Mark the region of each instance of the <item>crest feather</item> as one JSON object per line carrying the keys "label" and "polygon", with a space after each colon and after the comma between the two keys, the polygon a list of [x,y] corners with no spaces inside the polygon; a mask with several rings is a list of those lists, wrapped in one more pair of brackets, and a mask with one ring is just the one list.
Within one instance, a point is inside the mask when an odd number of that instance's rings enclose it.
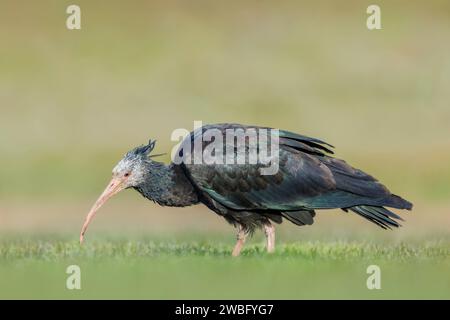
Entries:
{"label": "crest feather", "polygon": [[147,145],[142,145],[140,146],[135,148],[127,153],[127,156],[148,156],[154,148],[156,143],[156,140],[152,140],[150,139]]}

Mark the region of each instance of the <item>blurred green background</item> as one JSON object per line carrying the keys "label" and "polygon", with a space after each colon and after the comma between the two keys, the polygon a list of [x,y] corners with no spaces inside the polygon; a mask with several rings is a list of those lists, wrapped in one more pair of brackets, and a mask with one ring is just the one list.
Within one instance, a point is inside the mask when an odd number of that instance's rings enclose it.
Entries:
{"label": "blurred green background", "polygon": [[[169,152],[175,143],[170,141],[170,133],[177,128],[192,129],[194,119],[206,123],[235,122],[281,128],[324,139],[336,146],[337,156],[377,177],[392,190],[416,204],[414,210],[405,214],[404,227],[392,232],[383,232],[354,215],[345,215],[336,210],[319,213],[313,227],[300,228],[284,223],[278,230],[278,243],[366,241],[395,246],[401,243],[413,243],[420,247],[430,242],[444,252],[434,257],[438,268],[449,267],[450,192],[450,3],[446,1],[376,1],[381,8],[382,30],[369,31],[366,27],[366,9],[372,1],[196,1],[75,1],[81,8],[82,30],[66,30],[66,9],[73,1],[23,1],[1,0],[0,9],[0,239],[1,276],[21,297],[27,278],[14,274],[16,264],[29,257],[24,273],[34,280],[33,259],[47,260],[46,250],[26,254],[33,242],[54,246],[60,240],[66,245],[76,241],[84,216],[109,179],[111,169],[126,151],[152,138],[158,140],[156,152]],[[124,238],[144,242],[150,239],[169,241],[232,245],[234,230],[217,216],[200,206],[181,209],[161,208],[129,190],[121,194],[104,207],[90,229],[88,237],[120,246]],[[61,292],[48,294],[36,289],[26,297],[59,297]],[[272,286],[274,294],[268,297],[309,297],[281,294],[283,286]],[[439,297],[450,297],[450,278],[439,283],[445,286]],[[68,258],[52,258],[48,270]],[[263,239],[257,234],[251,242],[259,248]],[[255,261],[251,259],[245,269],[252,273]],[[268,262],[275,269],[283,265],[282,261]],[[243,297],[251,297],[261,290],[256,288]],[[23,245],[25,254],[17,254],[17,246]],[[8,292],[0,287],[0,297],[8,297]],[[429,263],[421,272],[433,273]],[[433,292],[429,279],[426,292]],[[187,263],[195,271],[196,261]],[[201,288],[194,297],[203,297]],[[79,259],[90,259],[81,252]],[[402,292],[413,292],[405,285]],[[135,292],[133,285],[124,292]],[[286,272],[294,268],[288,263]],[[396,296],[391,292],[384,297]]]}

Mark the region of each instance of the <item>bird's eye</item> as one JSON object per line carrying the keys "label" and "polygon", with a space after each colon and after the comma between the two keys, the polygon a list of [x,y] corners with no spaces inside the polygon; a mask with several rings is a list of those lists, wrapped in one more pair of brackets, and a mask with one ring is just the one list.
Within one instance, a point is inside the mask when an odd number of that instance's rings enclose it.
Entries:
{"label": "bird's eye", "polygon": [[128,172],[123,175],[126,177],[127,177],[131,174]]}

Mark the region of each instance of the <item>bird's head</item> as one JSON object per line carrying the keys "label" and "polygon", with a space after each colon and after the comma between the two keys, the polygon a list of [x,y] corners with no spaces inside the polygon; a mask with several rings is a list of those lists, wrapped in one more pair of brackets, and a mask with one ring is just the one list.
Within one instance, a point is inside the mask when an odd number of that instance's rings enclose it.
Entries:
{"label": "bird's head", "polygon": [[137,147],[127,152],[112,170],[112,179],[110,184],[117,185],[119,189],[117,192],[130,187],[137,187],[145,181],[146,170],[147,166],[146,165],[149,161],[150,153],[154,148],[156,141],[150,140],[148,144]]}
{"label": "bird's head", "polygon": [[136,187],[145,182],[146,175],[149,161],[152,161],[148,158],[158,155],[150,155],[150,152],[154,149],[156,141],[151,139],[147,145],[142,145],[133,149],[126,153],[122,159],[117,163],[112,172],[112,178],[106,188],[94,204],[87,216],[80,235],[80,242],[82,242],[85,233],[90,222],[96,213],[104,203],[114,195],[127,188]]}

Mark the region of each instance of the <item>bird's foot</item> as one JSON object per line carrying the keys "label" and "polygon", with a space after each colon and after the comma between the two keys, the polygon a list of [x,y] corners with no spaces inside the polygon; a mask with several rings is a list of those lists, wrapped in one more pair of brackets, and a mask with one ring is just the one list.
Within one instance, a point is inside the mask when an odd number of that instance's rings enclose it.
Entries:
{"label": "bird's foot", "polygon": [[266,244],[267,252],[269,253],[273,253],[275,249],[275,229],[273,225],[269,222],[269,223],[264,225],[264,230],[266,237]]}
{"label": "bird's foot", "polygon": [[239,256],[244,243],[244,240],[243,239],[239,239],[236,244],[232,252],[232,256],[235,257]]}
{"label": "bird's foot", "polygon": [[238,229],[237,238],[237,242],[232,252],[232,256],[235,257],[239,256],[242,248],[245,242],[246,238],[246,233],[244,228],[242,227],[244,226],[239,225]]}

